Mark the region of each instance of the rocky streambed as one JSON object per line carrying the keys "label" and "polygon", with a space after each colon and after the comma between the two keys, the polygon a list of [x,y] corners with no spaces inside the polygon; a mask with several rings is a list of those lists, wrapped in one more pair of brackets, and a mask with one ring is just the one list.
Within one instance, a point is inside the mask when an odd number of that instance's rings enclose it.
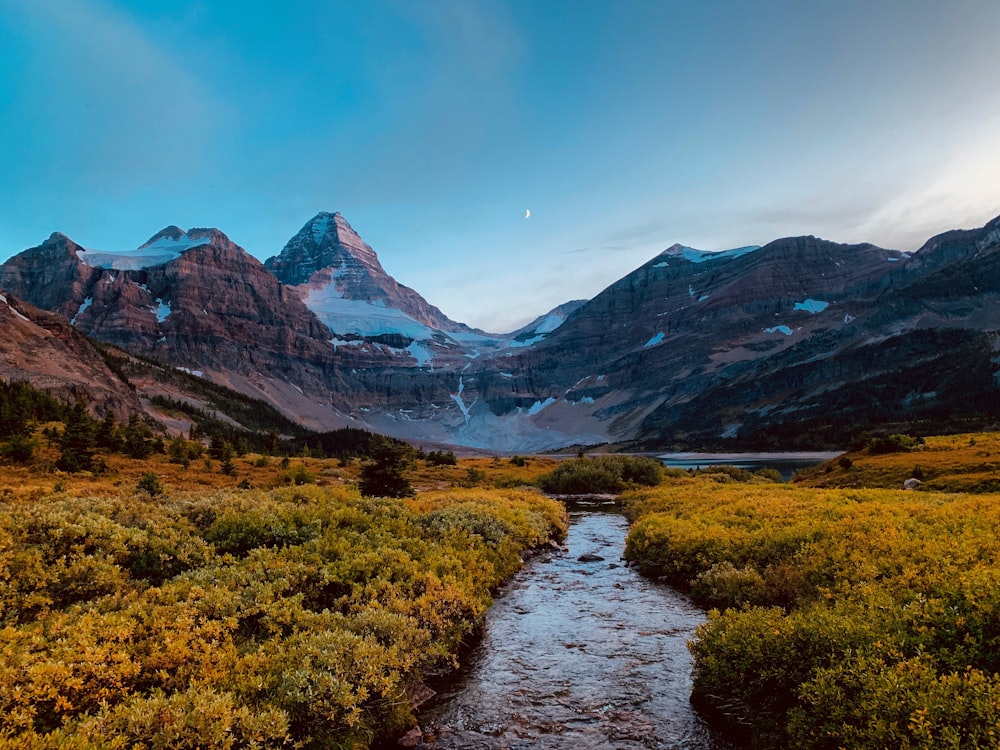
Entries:
{"label": "rocky streambed", "polygon": [[571,505],[571,524],[565,551],[544,554],[531,561],[513,581],[489,613],[484,635],[465,666],[419,714],[421,729],[403,740],[409,746],[440,749],[561,748],[686,748],[692,750],[724,750],[730,747],[689,706],[691,659],[685,644],[705,615],[680,594],[660,584],[641,578],[621,561],[628,525],[610,501]]}

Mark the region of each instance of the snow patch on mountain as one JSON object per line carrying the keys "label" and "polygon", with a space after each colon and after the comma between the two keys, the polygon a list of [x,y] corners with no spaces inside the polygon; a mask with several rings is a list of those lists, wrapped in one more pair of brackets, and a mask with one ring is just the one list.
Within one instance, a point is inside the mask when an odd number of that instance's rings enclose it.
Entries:
{"label": "snow patch on mountain", "polygon": [[804,311],[815,314],[823,311],[829,306],[828,302],[809,298],[801,302],[795,303],[793,309],[797,311]]}
{"label": "snow patch on mountain", "polygon": [[546,337],[545,334],[540,334],[524,340],[512,340],[508,343],[510,348],[517,348],[528,347],[542,340]]}
{"label": "snow patch on mountain", "polygon": [[737,258],[760,249],[758,245],[746,246],[723,251],[705,251],[681,245],[675,244],[662,252],[660,256],[679,257],[693,263],[700,263],[712,260]]}
{"label": "snow patch on mountain", "polygon": [[311,226],[313,239],[318,244],[322,241],[326,234],[329,226],[330,219],[332,218],[330,214],[319,214],[314,220]]}
{"label": "snow patch on mountain", "polygon": [[347,340],[335,337],[329,340],[329,342],[333,347],[335,351],[341,346],[351,346],[356,347],[360,346],[364,343],[361,339]]}
{"label": "snow patch on mountain", "polygon": [[152,241],[131,252],[85,250],[78,251],[77,255],[87,266],[118,270],[137,270],[162,265],[179,257],[185,252],[196,247],[210,244],[212,235],[200,235],[193,237],[185,232],[176,237],[166,236],[159,236]]}
{"label": "snow patch on mountain", "polygon": [[462,394],[464,390],[464,381],[462,376],[460,376],[458,386],[457,393],[451,394],[451,398],[455,401],[463,416],[466,424],[470,421],[471,415],[470,409],[464,402],[462,398]]}
{"label": "snow patch on mountain", "polygon": [[303,301],[333,333],[342,335],[349,334],[368,337],[389,334],[398,334],[414,340],[425,341],[430,340],[434,334],[434,330],[418,322],[401,311],[394,308],[374,304],[361,300],[345,299],[333,285],[326,285],[321,287],[309,289]]}
{"label": "snow patch on mountain", "polygon": [[93,297],[89,296],[82,302],[77,312],[70,321],[71,325],[76,325],[77,320],[81,314],[82,314],[90,307],[93,302]]}
{"label": "snow patch on mountain", "polygon": [[565,322],[566,316],[556,313],[550,313],[544,317],[541,323],[534,328],[534,333],[539,334],[545,334],[553,332]]}
{"label": "snow patch on mountain", "polygon": [[786,336],[789,336],[793,334],[793,330],[789,326],[785,325],[776,326],[764,329],[764,332],[770,334],[777,333],[781,333]]}
{"label": "snow patch on mountain", "polygon": [[9,303],[5,295],[0,294],[0,302],[6,305],[15,316],[23,320],[30,322],[30,320],[25,316],[13,307]]}
{"label": "snow patch on mountain", "polygon": [[536,400],[528,410],[527,412],[529,416],[534,416],[557,401],[554,397],[547,397],[544,401]]}
{"label": "snow patch on mountain", "polygon": [[428,348],[414,340],[405,350],[417,361],[417,366],[423,366],[431,363],[434,356],[433,352]]}
{"label": "snow patch on mountain", "polygon": [[172,311],[169,305],[162,300],[158,298],[155,301],[156,304],[153,308],[154,313],[158,321],[161,322],[165,321]]}

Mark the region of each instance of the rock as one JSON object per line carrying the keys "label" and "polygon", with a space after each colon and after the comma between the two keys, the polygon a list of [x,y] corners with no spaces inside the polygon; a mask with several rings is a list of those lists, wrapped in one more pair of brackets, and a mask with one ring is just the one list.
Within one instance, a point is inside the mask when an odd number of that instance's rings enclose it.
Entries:
{"label": "rock", "polygon": [[398,745],[405,748],[415,748],[423,742],[423,734],[420,727],[415,727],[403,735],[397,742]]}
{"label": "rock", "polygon": [[436,691],[431,688],[423,682],[417,682],[408,689],[407,694],[411,707],[416,709],[428,702],[436,695]]}
{"label": "rock", "polygon": [[594,562],[603,561],[606,559],[604,557],[596,554],[590,553],[585,553],[577,558],[577,562]]}
{"label": "rock", "polygon": [[903,484],[903,490],[916,490],[922,485],[922,481],[914,477],[912,477],[905,480]]}

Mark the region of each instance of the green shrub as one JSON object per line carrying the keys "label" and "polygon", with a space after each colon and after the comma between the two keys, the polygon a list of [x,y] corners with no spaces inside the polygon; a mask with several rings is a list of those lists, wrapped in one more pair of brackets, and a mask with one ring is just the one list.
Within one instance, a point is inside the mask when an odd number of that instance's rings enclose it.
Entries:
{"label": "green shrub", "polygon": [[870,455],[879,455],[898,452],[908,452],[913,450],[924,443],[923,438],[902,434],[892,434],[887,436],[878,436],[870,438],[867,443],[867,449]]}
{"label": "green shrub", "polygon": [[314,483],[316,478],[303,464],[298,464],[284,472],[282,480],[285,484],[299,486]]}
{"label": "green shrub", "polygon": [[619,456],[600,456],[602,457],[569,459],[560,463],[555,470],[539,478],[538,485],[545,492],[558,495],[604,494],[618,494],[628,487],[637,485],[654,486],[660,483],[663,473],[661,464],[654,459],[643,457]]}
{"label": "green shrub", "polygon": [[725,608],[712,612],[691,646],[694,659],[693,700],[759,748],[884,748],[995,747],[1000,713],[1000,660],[1000,503],[994,498],[883,490],[819,490],[772,484],[719,483],[706,474],[625,496],[625,511],[633,521],[625,554],[643,573],[666,577],[703,604]]}
{"label": "green shrub", "polygon": [[9,442],[0,447],[0,455],[13,462],[21,464],[28,464],[33,460],[36,443],[30,436],[19,434],[11,438]]}
{"label": "green shrub", "polygon": [[431,451],[426,455],[425,459],[429,465],[457,465],[457,459],[453,451]]}
{"label": "green shrub", "polygon": [[139,479],[137,485],[137,489],[145,492],[154,497],[161,495],[164,490],[156,474],[152,472],[146,472]]}
{"label": "green shrub", "polygon": [[424,675],[439,673],[453,665],[463,642],[480,624],[497,586],[522,565],[518,552],[566,531],[565,510],[535,491],[477,490],[431,493],[412,501],[361,498],[353,491],[304,486],[266,492],[222,492],[152,500],[147,493],[111,498],[48,497],[29,504],[0,504],[0,750],[111,750],[117,748],[363,748],[414,724],[407,693]]}

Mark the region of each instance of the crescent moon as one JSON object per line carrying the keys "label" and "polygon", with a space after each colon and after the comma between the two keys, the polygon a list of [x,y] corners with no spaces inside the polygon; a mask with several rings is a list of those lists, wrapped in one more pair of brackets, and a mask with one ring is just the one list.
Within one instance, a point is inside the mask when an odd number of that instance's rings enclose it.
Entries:
{"label": "crescent moon", "polygon": [[531,214],[531,213],[530,209],[526,209],[525,214],[525,219],[526,219],[530,218]]}

